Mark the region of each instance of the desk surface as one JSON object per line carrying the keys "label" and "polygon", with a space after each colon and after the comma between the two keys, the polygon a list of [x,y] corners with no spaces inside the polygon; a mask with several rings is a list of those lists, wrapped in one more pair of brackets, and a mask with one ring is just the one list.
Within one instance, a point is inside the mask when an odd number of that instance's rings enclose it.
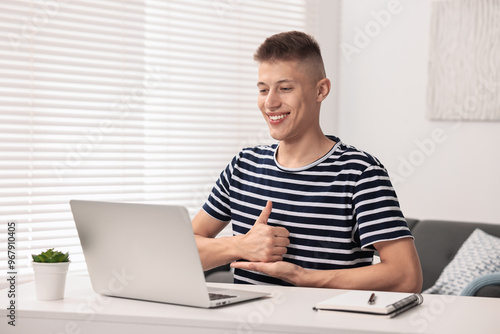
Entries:
{"label": "desk surface", "polygon": [[[7,298],[7,290],[0,290],[1,314],[0,333],[115,333],[209,333],[308,333],[473,333],[499,333],[500,298],[461,297],[425,295],[423,304],[392,319],[378,316],[326,311],[314,311],[312,308],[315,303],[343,292],[343,290],[266,286],[237,286],[237,288],[270,292],[273,297],[211,309],[204,309],[142,301],[108,297],[96,294],[92,291],[89,279],[85,276],[68,276],[64,301],[38,301],[35,297],[35,288],[33,282],[17,286],[16,313],[16,327],[9,326],[6,308],[10,302]],[[227,287],[227,284],[209,284],[218,287]]]}

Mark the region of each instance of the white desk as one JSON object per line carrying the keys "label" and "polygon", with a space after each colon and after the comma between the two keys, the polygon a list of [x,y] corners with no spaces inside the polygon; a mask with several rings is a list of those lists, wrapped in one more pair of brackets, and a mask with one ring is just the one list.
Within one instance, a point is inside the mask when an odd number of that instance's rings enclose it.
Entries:
{"label": "white desk", "polygon": [[[6,308],[8,304],[7,290],[0,290],[1,312],[0,333],[41,333],[45,334],[116,333],[173,333],[177,334],[192,333],[214,334],[287,333],[442,333],[500,333],[500,299],[494,298],[460,297],[425,295],[423,304],[392,319],[378,316],[312,310],[312,306],[317,302],[343,292],[341,290],[264,286],[237,286],[241,289],[251,289],[271,292],[274,297],[212,309],[204,309],[149,302],[107,297],[95,294],[92,290],[87,276],[69,276],[67,281],[65,299],[60,301],[36,301],[33,282],[17,286],[16,315],[15,327],[9,326]],[[224,286],[224,284],[211,284],[215,286]]]}

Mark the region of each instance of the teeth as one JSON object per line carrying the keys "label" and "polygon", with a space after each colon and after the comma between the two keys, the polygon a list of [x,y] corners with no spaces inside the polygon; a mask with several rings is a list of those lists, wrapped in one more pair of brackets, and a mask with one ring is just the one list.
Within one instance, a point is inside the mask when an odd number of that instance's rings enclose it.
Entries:
{"label": "teeth", "polygon": [[269,116],[271,120],[276,121],[284,118],[288,116],[287,114],[281,114],[283,115],[275,116]]}

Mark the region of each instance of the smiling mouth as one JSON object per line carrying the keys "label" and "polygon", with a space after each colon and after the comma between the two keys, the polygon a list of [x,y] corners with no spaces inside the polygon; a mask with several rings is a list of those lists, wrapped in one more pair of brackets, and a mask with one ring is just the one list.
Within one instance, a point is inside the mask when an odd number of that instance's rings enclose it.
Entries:
{"label": "smiling mouth", "polygon": [[287,117],[290,114],[283,114],[279,115],[268,115],[268,117],[269,117],[271,121],[279,121]]}

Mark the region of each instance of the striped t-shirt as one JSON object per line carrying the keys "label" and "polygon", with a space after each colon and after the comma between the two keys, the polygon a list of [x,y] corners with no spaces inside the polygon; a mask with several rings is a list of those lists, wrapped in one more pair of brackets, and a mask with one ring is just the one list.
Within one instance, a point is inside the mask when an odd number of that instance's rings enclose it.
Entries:
{"label": "striped t-shirt", "polygon": [[[280,166],[274,157],[278,144],[244,149],[236,156],[221,174],[203,208],[211,216],[221,221],[231,221],[234,235],[246,234],[251,228],[265,206],[268,199],[273,202],[272,212],[268,220],[269,226],[282,226],[288,230],[290,243],[284,256],[284,260],[305,268],[321,270],[351,268],[371,265],[373,256],[373,243],[411,236],[386,170],[376,158],[351,146],[345,144],[335,137],[330,137],[336,144],[327,154],[318,160],[304,167],[291,169]],[[286,282],[258,273],[241,269],[234,269],[234,283],[291,285]]]}

